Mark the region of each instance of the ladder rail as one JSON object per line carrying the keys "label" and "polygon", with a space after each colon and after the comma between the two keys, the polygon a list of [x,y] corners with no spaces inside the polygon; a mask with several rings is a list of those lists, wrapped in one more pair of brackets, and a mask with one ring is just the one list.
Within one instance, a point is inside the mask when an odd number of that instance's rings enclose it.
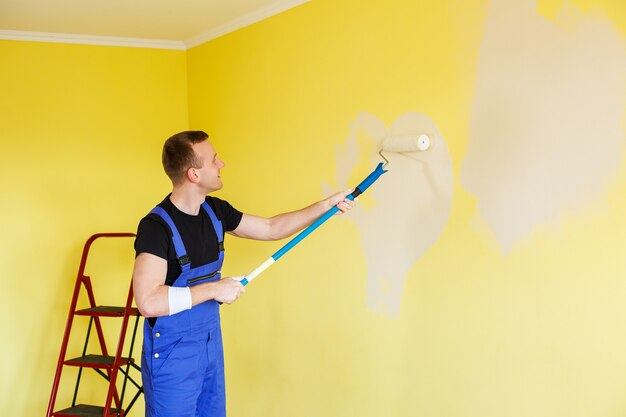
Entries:
{"label": "ladder rail", "polygon": [[[77,379],[76,383],[73,397],[72,402],[72,407],[76,405],[76,401],[82,373],[83,368],[81,366],[78,371]],[[93,322],[93,317],[90,317],[89,323],[86,335],[85,342],[82,353],[83,358],[86,355],[88,344],[89,339]]]}
{"label": "ladder rail", "polygon": [[[132,383],[136,385],[134,381],[130,377],[129,371],[131,366],[131,361],[127,361],[125,372],[120,369],[120,371],[124,373],[124,379],[121,392],[120,399],[120,404],[123,404],[126,389],[127,381],[130,379]],[[139,318],[138,313],[135,317],[135,322],[133,330],[133,334],[131,338],[131,341],[128,353],[128,357],[131,358],[133,352],[136,334],[138,326]],[[129,411],[130,407],[129,405],[126,411]],[[132,284],[131,286],[131,292],[132,290]]]}
{"label": "ladder rail", "polygon": [[[100,317],[96,316],[93,316],[95,322],[98,339],[100,345],[101,351],[104,356],[108,356],[108,351],[106,345],[103,329],[100,321]],[[87,291],[90,307],[93,308],[97,307],[97,304],[95,300],[95,296],[93,292],[93,288],[91,282],[91,278],[88,276],[83,276],[83,283]]]}
{"label": "ladder rail", "polygon": [[[95,322],[96,330],[102,355],[109,356],[102,326],[99,316],[94,316],[93,318]],[[90,276],[83,276],[83,283],[85,286],[91,308],[96,308],[97,306]],[[116,375],[112,375],[115,368],[108,368],[107,366],[106,372],[110,379],[109,380],[110,384],[114,386]],[[121,402],[116,389],[113,393],[113,399],[115,400],[116,408],[121,410]],[[122,327],[122,333],[125,334],[125,327]],[[112,366],[116,366],[117,361],[116,360]],[[108,404],[104,409],[108,411]],[[122,324],[125,325],[126,321]],[[131,290],[132,288],[132,282],[131,284]],[[124,313],[127,313],[126,309]],[[113,382],[111,384],[111,378]]]}
{"label": "ladder rail", "polygon": [[117,389],[115,385],[115,382],[119,368],[122,366],[122,362],[121,362],[127,327],[131,312],[133,299],[133,287],[131,282],[123,317],[116,353],[113,365],[111,367],[111,381],[104,408],[103,417],[106,417],[113,398],[115,400],[119,410],[123,413],[121,402],[117,394]]}

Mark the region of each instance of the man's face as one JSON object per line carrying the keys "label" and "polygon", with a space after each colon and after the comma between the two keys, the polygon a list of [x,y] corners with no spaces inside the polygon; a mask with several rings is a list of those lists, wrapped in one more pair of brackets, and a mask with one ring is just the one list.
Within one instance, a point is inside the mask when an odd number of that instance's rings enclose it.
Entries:
{"label": "man's face", "polygon": [[223,186],[220,175],[220,169],[224,167],[225,164],[217,157],[217,154],[212,144],[207,140],[197,143],[192,146],[195,153],[199,160],[202,164],[202,168],[194,169],[200,180],[199,185],[206,189],[208,193],[221,189]]}

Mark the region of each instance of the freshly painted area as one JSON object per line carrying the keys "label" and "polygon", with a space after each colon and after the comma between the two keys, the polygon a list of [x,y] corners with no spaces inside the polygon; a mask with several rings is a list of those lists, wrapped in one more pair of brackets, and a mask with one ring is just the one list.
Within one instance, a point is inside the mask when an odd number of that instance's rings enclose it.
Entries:
{"label": "freshly painted area", "polygon": [[337,183],[341,189],[349,187],[347,181],[353,168],[354,156],[360,154],[357,138],[364,140],[362,147],[366,150],[367,160],[374,164],[382,159],[378,152],[386,141],[425,134],[432,140],[429,150],[397,153],[390,151],[382,153],[389,161],[386,167],[388,172],[370,192],[371,196],[365,197],[374,201],[373,207],[357,207],[349,218],[355,222],[359,231],[367,265],[367,294],[366,303],[371,310],[391,317],[397,317],[400,312],[405,278],[412,267],[439,238],[448,220],[452,204],[453,182],[452,164],[446,143],[434,122],[426,115],[414,111],[399,116],[388,130],[379,119],[367,113],[361,113],[351,125],[350,134],[344,147],[345,151],[337,154]]}
{"label": "freshly painted area", "polygon": [[480,51],[469,135],[470,139],[461,172],[461,185],[478,198],[480,222],[486,225],[505,253],[509,253],[519,241],[529,236],[537,227],[557,227],[567,213],[582,211],[605,193],[607,184],[618,174],[625,146],[623,123],[623,115],[626,108],[626,40],[607,16],[599,12],[585,14],[575,6],[566,2],[552,21],[537,14],[535,4],[527,1],[493,0],[490,4]]}

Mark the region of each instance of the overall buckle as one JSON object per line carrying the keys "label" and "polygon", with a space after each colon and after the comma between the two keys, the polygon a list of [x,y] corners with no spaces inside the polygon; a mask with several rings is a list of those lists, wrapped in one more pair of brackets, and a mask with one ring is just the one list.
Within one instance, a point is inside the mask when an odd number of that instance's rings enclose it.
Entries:
{"label": "overall buckle", "polygon": [[178,259],[179,264],[181,268],[182,268],[191,262],[188,255],[185,255],[179,258]]}

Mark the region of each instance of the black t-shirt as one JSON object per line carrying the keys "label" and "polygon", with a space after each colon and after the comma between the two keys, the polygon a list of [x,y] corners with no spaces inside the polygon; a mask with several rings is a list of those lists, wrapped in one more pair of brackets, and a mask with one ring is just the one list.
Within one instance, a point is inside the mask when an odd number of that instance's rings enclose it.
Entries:
{"label": "black t-shirt", "polygon": [[[223,240],[223,236],[217,237],[208,214],[201,207],[198,215],[190,215],[178,210],[170,200],[169,195],[158,205],[170,215],[180,234],[191,263],[191,269],[210,263],[218,259],[218,242]],[[136,255],[146,252],[167,260],[168,264],[165,285],[172,285],[182,271],[177,258],[172,239],[172,233],[166,222],[159,216],[155,214],[149,214],[140,221],[135,242]],[[240,222],[243,214],[234,208],[227,202],[215,197],[207,196],[206,201],[213,210],[216,216],[222,223],[224,233],[236,229]]]}

